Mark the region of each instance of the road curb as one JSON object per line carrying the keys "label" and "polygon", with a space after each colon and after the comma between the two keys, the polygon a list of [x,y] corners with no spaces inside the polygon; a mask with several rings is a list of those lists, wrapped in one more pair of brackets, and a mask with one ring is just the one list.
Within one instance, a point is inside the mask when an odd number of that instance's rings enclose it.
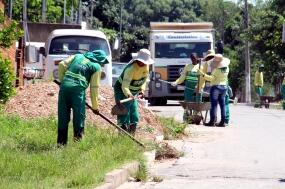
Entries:
{"label": "road curb", "polygon": [[[115,189],[127,181],[130,176],[136,174],[139,170],[139,166],[140,166],[139,162],[135,161],[132,162],[127,164],[126,164],[121,168],[120,169],[116,169],[106,174],[105,177],[104,181],[105,183],[93,189]],[[146,161],[147,170],[149,171],[155,160],[155,155],[156,151],[154,150],[150,151],[144,152],[144,154]]]}
{"label": "road curb", "polygon": [[128,180],[128,177],[138,172],[139,168],[139,162],[135,161],[125,165],[120,169],[116,169],[110,172],[105,175],[105,183],[93,189],[114,189],[116,188]]}

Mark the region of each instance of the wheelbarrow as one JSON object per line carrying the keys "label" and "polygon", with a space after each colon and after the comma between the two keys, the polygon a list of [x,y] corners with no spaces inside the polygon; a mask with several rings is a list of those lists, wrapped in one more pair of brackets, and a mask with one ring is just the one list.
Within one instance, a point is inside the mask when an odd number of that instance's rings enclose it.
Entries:
{"label": "wheelbarrow", "polygon": [[[209,111],[211,107],[211,103],[209,102],[195,102],[179,101],[179,102],[186,112],[185,117],[186,115],[185,120],[188,124],[189,122],[194,123],[198,125],[200,124],[201,120],[205,123],[207,118],[208,112]],[[203,116],[203,111],[205,111],[205,116]]]}
{"label": "wheelbarrow", "polygon": [[265,108],[269,108],[270,102],[273,102],[274,98],[274,96],[262,96],[264,95],[260,96],[260,102],[256,104],[255,103],[255,107],[260,107],[261,109],[264,104]]}

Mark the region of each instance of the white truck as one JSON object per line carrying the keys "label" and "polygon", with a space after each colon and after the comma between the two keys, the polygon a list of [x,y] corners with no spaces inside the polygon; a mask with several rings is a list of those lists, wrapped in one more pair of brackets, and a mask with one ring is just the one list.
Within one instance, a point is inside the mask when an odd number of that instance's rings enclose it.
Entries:
{"label": "white truck", "polygon": [[181,86],[173,87],[167,83],[161,81],[173,82],[179,77],[186,63],[190,63],[190,53],[197,53],[198,57],[203,57],[208,50],[214,48],[214,34],[213,25],[211,22],[193,23],[180,23],[158,22],[150,22],[150,47],[151,55],[155,62],[154,63],[151,68],[151,77],[146,94],[146,96],[151,105],[166,105],[168,99],[182,99],[183,97],[184,87]]}
{"label": "white truck", "polygon": [[111,49],[107,38],[103,32],[95,30],[69,29],[57,29],[51,32],[47,40],[44,44],[40,43],[34,43],[32,42],[27,45],[35,48],[27,48],[27,54],[33,54],[38,51],[33,49],[39,49],[39,53],[35,56],[34,60],[26,63],[26,76],[37,74],[38,70],[44,70],[43,79],[58,79],[58,66],[59,62],[65,59],[74,54],[79,53],[85,53],[86,51],[90,51],[98,49],[104,50],[108,57],[110,63],[105,65],[103,69],[102,79],[102,83],[107,85],[112,86],[112,60]]}

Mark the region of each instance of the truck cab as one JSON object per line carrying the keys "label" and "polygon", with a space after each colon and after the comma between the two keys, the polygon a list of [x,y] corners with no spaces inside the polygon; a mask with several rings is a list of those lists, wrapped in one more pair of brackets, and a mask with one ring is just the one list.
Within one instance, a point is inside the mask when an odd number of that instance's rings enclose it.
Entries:
{"label": "truck cab", "polygon": [[148,86],[147,97],[151,105],[165,105],[169,99],[183,99],[184,93],[184,87],[182,86],[173,87],[168,83],[174,81],[181,76],[180,74],[186,64],[191,63],[190,56],[191,53],[197,53],[198,57],[202,58],[209,49],[213,49],[213,24],[208,22],[202,23],[182,23],[150,22],[151,29],[150,32],[150,47],[151,55],[155,62],[154,63],[151,68],[151,78]]}
{"label": "truck cab", "polygon": [[107,85],[112,86],[112,58],[110,46],[106,36],[103,32],[95,30],[70,29],[69,29],[57,29],[50,33],[50,34],[46,42],[45,41],[45,46],[40,48],[40,53],[43,60],[43,65],[42,65],[45,70],[44,79],[58,79],[58,66],[59,62],[67,58],[72,55],[79,53],[84,53],[88,51],[99,50],[103,50],[107,55],[110,63],[105,65],[103,69],[102,79],[101,83]]}

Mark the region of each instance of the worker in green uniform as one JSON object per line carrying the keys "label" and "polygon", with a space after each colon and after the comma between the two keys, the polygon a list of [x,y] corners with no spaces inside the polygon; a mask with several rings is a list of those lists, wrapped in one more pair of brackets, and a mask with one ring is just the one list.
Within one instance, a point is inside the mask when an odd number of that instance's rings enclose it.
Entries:
{"label": "worker in green uniform", "polygon": [[58,136],[57,141],[58,145],[64,145],[67,143],[68,129],[68,125],[70,118],[71,108],[73,111],[73,122],[74,140],[77,141],[81,139],[84,133],[85,109],[86,90],[90,84],[90,90],[92,106],[94,113],[98,113],[98,91],[101,75],[101,66],[109,62],[106,55],[104,51],[100,50],[96,50],[83,54],[78,54],[71,56],[67,59],[60,62],[59,65],[59,79],[61,83],[60,87],[58,103]]}
{"label": "worker in green uniform", "polygon": [[[202,87],[204,84],[204,82],[200,82],[199,85],[201,86],[196,86],[198,85],[198,76],[199,76],[198,72],[199,68],[198,59],[195,53],[193,53],[190,55],[191,63],[186,65],[181,73],[180,77],[175,81],[170,84],[175,87],[176,86],[179,84],[183,83],[185,81],[184,100],[188,102],[201,102],[202,100],[202,96],[200,92]],[[195,94],[196,92],[196,96]]]}
{"label": "worker in green uniform", "polygon": [[123,129],[132,134],[136,134],[135,133],[139,120],[138,103],[135,97],[137,95],[143,96],[149,72],[149,65],[154,63],[153,59],[151,59],[150,55],[150,51],[146,49],[141,49],[125,68],[113,87],[114,88],[114,92],[116,103],[119,103],[119,101],[128,98],[132,98],[134,99],[123,104],[126,108],[128,110],[126,115],[117,115],[118,120],[118,124]]}
{"label": "worker in green uniform", "polygon": [[281,89],[283,100],[282,107],[283,105],[283,110],[285,110],[285,75],[282,83],[282,89]]}
{"label": "worker in green uniform", "polygon": [[262,64],[261,64],[258,69],[255,73],[254,83],[255,87],[255,91],[257,95],[258,100],[259,102],[256,104],[260,104],[260,95],[261,97],[263,94],[263,87],[264,83],[263,78],[264,65]]}

